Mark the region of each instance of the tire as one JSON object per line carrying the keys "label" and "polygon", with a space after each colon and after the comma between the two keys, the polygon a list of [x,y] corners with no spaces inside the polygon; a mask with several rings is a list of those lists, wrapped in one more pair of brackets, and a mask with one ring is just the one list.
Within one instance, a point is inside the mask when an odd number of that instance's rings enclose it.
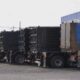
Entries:
{"label": "tire", "polygon": [[25,59],[24,55],[21,55],[19,54],[15,56],[15,63],[18,64],[24,64]]}
{"label": "tire", "polygon": [[60,56],[53,56],[50,61],[50,64],[52,68],[55,67],[56,68],[60,68],[64,66],[64,59]]}

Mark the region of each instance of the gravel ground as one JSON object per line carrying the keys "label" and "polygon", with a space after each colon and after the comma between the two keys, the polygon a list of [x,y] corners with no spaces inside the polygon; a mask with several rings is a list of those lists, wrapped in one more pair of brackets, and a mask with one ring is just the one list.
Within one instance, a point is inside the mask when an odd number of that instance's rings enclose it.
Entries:
{"label": "gravel ground", "polygon": [[79,70],[75,69],[56,69],[42,68],[34,66],[24,65],[16,65],[4,64],[0,63],[0,80],[80,80],[80,70],[78,69]]}

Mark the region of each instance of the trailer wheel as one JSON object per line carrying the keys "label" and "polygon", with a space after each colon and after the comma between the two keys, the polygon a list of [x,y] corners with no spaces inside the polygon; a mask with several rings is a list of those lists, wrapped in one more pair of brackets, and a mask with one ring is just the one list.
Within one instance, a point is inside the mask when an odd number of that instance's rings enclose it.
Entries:
{"label": "trailer wheel", "polygon": [[60,56],[53,56],[50,61],[50,63],[51,67],[60,68],[64,66],[64,59]]}
{"label": "trailer wheel", "polygon": [[15,63],[18,64],[23,64],[25,60],[24,55],[17,54],[19,55],[16,55],[15,59]]}

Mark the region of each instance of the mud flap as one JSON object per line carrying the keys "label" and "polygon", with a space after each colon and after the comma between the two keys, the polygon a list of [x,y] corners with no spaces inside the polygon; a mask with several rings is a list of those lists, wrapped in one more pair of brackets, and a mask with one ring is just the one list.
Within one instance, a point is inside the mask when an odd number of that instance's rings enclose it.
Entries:
{"label": "mud flap", "polygon": [[78,51],[78,58],[77,67],[80,68],[80,51]]}
{"label": "mud flap", "polygon": [[45,68],[46,66],[46,52],[42,52],[41,61],[41,65],[39,65]]}

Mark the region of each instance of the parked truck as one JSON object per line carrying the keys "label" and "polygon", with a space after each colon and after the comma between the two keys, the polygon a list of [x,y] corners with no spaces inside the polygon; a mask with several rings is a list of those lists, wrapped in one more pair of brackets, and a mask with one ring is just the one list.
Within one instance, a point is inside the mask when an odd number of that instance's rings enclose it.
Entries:
{"label": "parked truck", "polygon": [[[57,67],[57,68],[61,67],[65,67],[69,66],[74,67],[72,66],[77,67],[79,67],[80,65],[80,50],[79,52],[80,46],[80,23],[76,23],[72,22],[70,23],[63,23],[59,26],[47,26],[29,27],[19,31],[18,34],[18,39],[16,39],[18,44],[18,48],[16,52],[12,52],[8,53],[11,55],[9,55],[10,61],[8,62],[13,62],[19,64],[23,64],[23,63],[28,61],[28,62],[32,64],[36,62],[37,61],[38,61],[42,64],[40,65],[46,67],[46,66],[51,67]],[[13,45],[8,46],[10,47]]]}
{"label": "parked truck", "polygon": [[75,23],[71,22],[73,23],[63,23],[59,26],[55,26],[51,27],[50,26],[44,27],[45,26],[39,27],[34,27],[30,28],[30,36],[29,34],[30,38],[29,39],[30,43],[29,46],[30,44],[29,50],[31,54],[32,54],[34,59],[33,59],[34,61],[39,59],[41,64],[41,65],[45,67],[45,65],[49,67],[69,67],[67,66],[75,67],[79,66],[79,43],[80,39],[79,35],[80,33],[79,29],[80,25],[79,23]]}

